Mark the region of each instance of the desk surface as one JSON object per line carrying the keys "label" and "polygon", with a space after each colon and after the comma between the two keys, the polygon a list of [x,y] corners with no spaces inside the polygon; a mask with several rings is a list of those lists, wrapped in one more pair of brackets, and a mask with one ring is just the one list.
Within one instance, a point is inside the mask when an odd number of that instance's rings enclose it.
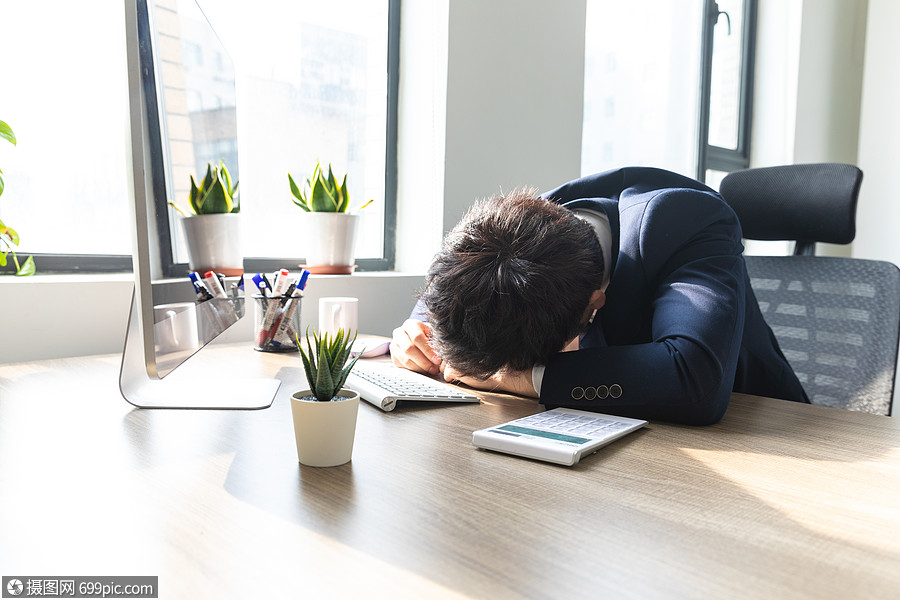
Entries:
{"label": "desk surface", "polygon": [[563,598],[612,596],[619,598],[898,598],[900,591],[900,420],[736,394],[721,424],[700,428],[653,423],[567,468],[479,450],[471,445],[471,431],[539,411],[534,400],[485,393],[481,405],[415,406],[384,413],[362,402],[352,463],[322,470],[297,464],[288,396],[304,383],[298,356],[261,354],[239,345],[210,352],[245,369],[261,369],[284,381],[272,408],[258,411],[133,410],[118,394],[119,356],[108,356],[0,365],[0,576],[159,575],[160,598],[310,597],[393,597]]}

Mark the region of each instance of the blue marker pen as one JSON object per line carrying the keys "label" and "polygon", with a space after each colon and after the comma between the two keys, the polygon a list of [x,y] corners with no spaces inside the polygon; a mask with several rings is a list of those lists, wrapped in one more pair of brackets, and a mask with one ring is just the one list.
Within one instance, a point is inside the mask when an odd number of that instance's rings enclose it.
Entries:
{"label": "blue marker pen", "polygon": [[213,298],[212,294],[205,286],[198,273],[194,272],[189,273],[189,278],[194,288],[198,302],[204,302]]}
{"label": "blue marker pen", "polygon": [[261,294],[266,297],[268,288],[264,276],[260,273],[256,273],[252,278],[253,283],[255,284]]}
{"label": "blue marker pen", "polygon": [[304,290],[306,286],[308,278],[311,272],[304,268],[299,279],[295,289]]}

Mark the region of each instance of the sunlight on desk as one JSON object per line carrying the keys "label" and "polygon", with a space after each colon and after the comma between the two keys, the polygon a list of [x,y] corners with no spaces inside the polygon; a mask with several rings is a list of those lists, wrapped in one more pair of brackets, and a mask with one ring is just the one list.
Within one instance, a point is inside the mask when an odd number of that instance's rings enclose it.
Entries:
{"label": "sunlight on desk", "polygon": [[[896,508],[898,490],[894,487],[881,485],[885,480],[872,473],[883,469],[891,471],[895,479],[900,473],[894,465],[900,464],[900,449],[891,450],[889,463],[844,462],[839,459],[816,459],[769,455],[762,461],[758,453],[742,451],[713,451],[685,448],[682,452],[737,485],[745,493],[750,494],[798,524],[813,531],[854,545],[865,546],[895,555],[900,560],[900,513]],[[829,481],[827,486],[822,485],[823,480]],[[810,493],[811,488],[818,491],[814,494]],[[894,527],[884,527],[889,522]]]}

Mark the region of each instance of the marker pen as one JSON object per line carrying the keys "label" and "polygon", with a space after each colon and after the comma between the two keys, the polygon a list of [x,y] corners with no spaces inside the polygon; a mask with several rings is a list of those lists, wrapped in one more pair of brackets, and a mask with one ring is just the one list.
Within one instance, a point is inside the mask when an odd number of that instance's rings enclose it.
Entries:
{"label": "marker pen", "polygon": [[213,298],[213,296],[203,283],[198,273],[194,272],[189,273],[189,278],[194,288],[197,298],[198,303],[207,301]]}
{"label": "marker pen", "polygon": [[204,274],[203,280],[208,289],[212,292],[216,309],[220,316],[220,323],[223,330],[237,321],[237,317],[219,278],[216,273],[210,270]]}
{"label": "marker pen", "polygon": [[311,272],[304,268],[298,280],[296,285],[297,289],[304,290],[307,284],[308,278]]}
{"label": "marker pen", "polygon": [[289,272],[287,269],[281,269],[277,274],[272,290],[272,295],[278,297],[283,296],[290,283]]}
{"label": "marker pen", "polygon": [[204,275],[203,280],[207,288],[216,298],[227,298],[224,288],[221,283],[215,272],[211,271],[207,271]]}
{"label": "marker pen", "polygon": [[266,296],[269,289],[263,275],[260,273],[256,273],[252,278],[253,283],[255,284],[261,295]]}
{"label": "marker pen", "polygon": [[280,344],[291,343],[292,316],[300,303],[301,291],[295,290],[292,297],[288,299],[285,305],[281,310],[279,316],[273,324],[272,329],[269,333],[268,339]]}

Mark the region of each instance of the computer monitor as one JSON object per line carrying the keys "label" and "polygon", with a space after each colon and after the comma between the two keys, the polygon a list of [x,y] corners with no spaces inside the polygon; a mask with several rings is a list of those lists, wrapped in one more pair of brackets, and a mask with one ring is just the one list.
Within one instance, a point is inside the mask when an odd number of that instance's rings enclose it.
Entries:
{"label": "computer monitor", "polygon": [[235,178],[238,174],[234,65],[196,0],[125,0],[133,194],[133,263],[135,285],[120,372],[120,390],[127,401],[140,408],[262,408],[270,406],[281,382],[267,378],[236,379],[231,369],[193,358],[212,340],[241,319],[245,312],[244,296],[238,285],[240,278],[225,281],[228,297],[200,302],[188,277],[161,280],[160,247],[171,252],[169,235],[170,213],[167,202],[176,198],[176,189],[193,174],[202,179],[207,161],[225,161]]}

